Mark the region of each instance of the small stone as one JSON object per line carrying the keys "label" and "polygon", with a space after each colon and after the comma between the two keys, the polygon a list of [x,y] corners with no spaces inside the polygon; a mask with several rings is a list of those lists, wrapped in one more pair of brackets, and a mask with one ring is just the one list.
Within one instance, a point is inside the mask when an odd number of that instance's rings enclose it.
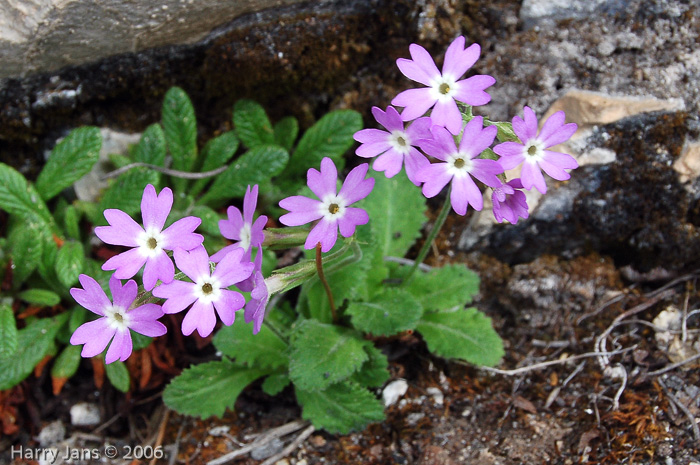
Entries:
{"label": "small stone", "polygon": [[72,406],[70,410],[71,422],[72,426],[93,426],[99,424],[101,420],[99,409],[99,407],[95,404],[85,402],[81,402]]}
{"label": "small stone", "polygon": [[432,397],[435,404],[439,405],[443,405],[444,401],[444,395],[440,389],[435,387],[430,387],[426,389],[427,394],[428,394]]}
{"label": "small stone", "polygon": [[416,412],[409,414],[406,419],[407,424],[410,426],[415,426],[419,421],[425,417],[425,414],[421,412]]}
{"label": "small stone", "polygon": [[263,460],[268,458],[278,453],[282,450],[284,446],[284,442],[277,438],[260,447],[253,449],[250,454],[251,458],[255,460]]}
{"label": "small stone", "polygon": [[323,436],[319,435],[315,435],[310,438],[309,442],[315,447],[321,447],[325,446],[327,442]]}
{"label": "small stone", "polygon": [[45,426],[40,432],[37,439],[42,447],[47,447],[55,444],[63,440],[65,436],[66,431],[62,421],[58,420]]}
{"label": "small stone", "polygon": [[420,465],[454,465],[456,462],[451,459],[449,451],[441,447],[433,445],[430,445],[425,448],[422,456],[418,463]]}
{"label": "small stone", "polygon": [[402,396],[407,392],[408,386],[407,382],[403,379],[398,379],[393,381],[386,386],[382,392],[382,396],[384,403],[385,407],[395,404],[401,396]]}
{"label": "small stone", "polygon": [[209,435],[216,437],[225,435],[226,434],[230,431],[230,427],[225,425],[223,426],[218,426],[214,427],[209,430]]}
{"label": "small stone", "polygon": [[274,463],[276,464],[273,465],[290,465],[290,463],[288,459],[284,458]]}

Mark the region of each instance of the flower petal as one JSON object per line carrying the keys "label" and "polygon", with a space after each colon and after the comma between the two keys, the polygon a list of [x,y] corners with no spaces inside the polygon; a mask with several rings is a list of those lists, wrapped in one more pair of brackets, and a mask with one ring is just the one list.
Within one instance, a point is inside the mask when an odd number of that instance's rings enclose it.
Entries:
{"label": "flower petal", "polygon": [[420,88],[418,89],[409,89],[400,93],[391,101],[392,105],[404,107],[401,116],[403,121],[409,121],[424,116],[427,111],[435,104],[437,100],[434,96],[430,88]]}
{"label": "flower petal", "polygon": [[190,335],[196,329],[201,337],[206,337],[211,334],[216,324],[216,317],[212,303],[204,303],[198,300],[197,300],[184,317],[182,325],[182,331],[184,335]]}
{"label": "flower petal", "polygon": [[161,231],[169,214],[173,204],[173,194],[170,188],[165,187],[158,196],[156,195],[155,186],[148,184],[144,190],[141,205],[141,209],[144,227],[145,230],[156,229],[154,230]]}
{"label": "flower petal", "polygon": [[455,135],[459,134],[462,128],[462,117],[456,103],[452,98],[447,100],[438,100],[436,103],[430,116],[434,124],[439,126],[443,126],[448,129],[449,132]]}
{"label": "flower petal", "polygon": [[369,215],[364,209],[351,207],[350,208],[346,208],[345,213],[342,218],[338,218],[338,225],[342,236],[347,237],[351,237],[354,233],[357,225],[363,225],[369,223]]}
{"label": "flower petal", "polygon": [[456,80],[466,73],[467,70],[473,66],[480,56],[481,49],[478,44],[473,44],[464,50],[465,41],[464,37],[460,36],[451,43],[446,52],[443,65],[443,76],[447,75]]}
{"label": "flower petal", "polygon": [[488,103],[491,99],[491,96],[484,90],[496,83],[496,79],[491,76],[487,75],[476,75],[460,81],[456,83],[457,89],[454,98],[459,101],[466,103],[473,106],[484,105]]}
{"label": "flower petal", "polygon": [[146,256],[144,256],[138,248],[135,248],[109,258],[102,266],[102,270],[115,270],[114,276],[119,279],[127,279],[131,278],[139,271],[146,261]]}
{"label": "flower petal", "polygon": [[193,232],[201,223],[201,219],[193,216],[189,216],[176,221],[162,232],[164,238],[163,249],[172,250],[176,248],[181,248],[185,250],[191,250],[199,246],[203,243],[203,236]]}
{"label": "flower petal", "polygon": [[423,195],[430,199],[435,196],[448,184],[452,178],[452,175],[447,172],[447,163],[436,163],[428,166],[418,174],[418,179],[424,183],[422,189]]}
{"label": "flower petal", "polygon": [[238,292],[227,290],[222,290],[220,298],[213,303],[221,321],[227,326],[229,326],[234,323],[235,316],[235,312],[243,308],[246,302],[242,294]]}
{"label": "flower petal", "polygon": [[154,296],[167,299],[162,306],[162,311],[167,314],[177,313],[185,309],[197,299],[194,293],[196,284],[177,280],[175,280],[168,284],[163,284],[153,289],[152,293]]}
{"label": "flower petal", "polygon": [[426,157],[416,149],[412,147],[408,155],[404,156],[406,174],[408,178],[414,185],[418,186],[422,183],[418,178],[418,173],[427,167],[430,163]]}
{"label": "flower petal", "polygon": [[546,194],[547,189],[545,180],[538,165],[532,162],[525,162],[523,164],[520,178],[525,189],[530,190],[534,187],[542,194]]}
{"label": "flower petal", "polygon": [[312,199],[302,196],[292,196],[284,199],[279,202],[280,207],[290,211],[290,213],[280,216],[279,221],[286,226],[298,226],[306,224],[322,217],[320,210],[322,202],[318,200]]}
{"label": "flower petal", "polygon": [[397,174],[401,169],[403,165],[404,156],[396,151],[391,149],[376,158],[372,166],[375,171],[384,171],[387,178],[391,178]]}
{"label": "flower petal", "polygon": [[369,166],[366,162],[352,169],[346,178],[342,186],[338,195],[346,200],[350,204],[354,203],[368,196],[371,192],[374,186],[375,180],[371,178],[365,179]]}
{"label": "flower petal", "polygon": [[386,141],[390,134],[386,131],[378,129],[371,128],[361,130],[354,133],[353,138],[357,141],[363,144],[371,144]]}
{"label": "flower petal", "polygon": [[113,274],[109,281],[109,285],[115,306],[119,306],[125,310],[129,308],[136,298],[138,290],[138,286],[134,280],[127,281],[125,285],[121,286],[121,281],[117,279]]}
{"label": "flower petal", "polygon": [[325,156],[321,162],[320,172],[312,168],[307,171],[307,185],[318,198],[322,199],[330,194],[335,195],[337,192],[337,170],[335,165],[331,159]]}
{"label": "flower petal", "polygon": [[209,257],[203,246],[200,246],[189,252],[179,248],[174,250],[174,257],[177,267],[189,277],[193,282],[197,282],[203,277],[210,277]]}
{"label": "flower petal", "polygon": [[250,184],[247,188],[244,198],[243,212],[244,214],[244,220],[246,224],[252,224],[253,218],[257,203],[258,193],[258,185],[254,185],[251,190]]}
{"label": "flower petal", "polygon": [[312,229],[307,237],[305,244],[305,249],[314,249],[318,243],[321,243],[321,249],[324,253],[330,250],[334,246],[337,239],[337,221],[330,221],[322,218],[316,226]]}
{"label": "flower petal", "polygon": [[254,264],[248,261],[242,262],[245,251],[240,248],[226,255],[219,263],[216,267],[212,275],[215,278],[220,282],[222,287],[227,287],[240,282],[248,278],[254,270]]}
{"label": "flower petal", "polygon": [[76,288],[70,289],[70,294],[76,301],[80,305],[98,315],[104,316],[104,308],[112,306],[104,291],[97,281],[88,275],[82,274],[79,277],[79,281],[83,288],[84,289]]}
{"label": "flower petal", "polygon": [[570,139],[579,127],[574,123],[569,123],[564,125],[555,131],[549,136],[543,140],[543,144],[547,147],[551,147],[562,143]]}
{"label": "flower petal", "polygon": [[174,277],[174,266],[170,258],[165,251],[161,249],[156,255],[147,259],[145,265],[143,277],[143,283],[145,290],[152,290],[159,279],[166,284],[172,281]]}
{"label": "flower petal", "polygon": [[[539,136],[539,140],[545,141],[557,132],[564,125],[565,119],[565,113],[562,111],[558,111],[553,114],[547,118],[540,131]],[[548,148],[551,145],[547,145]]]}
{"label": "flower petal", "polygon": [[124,361],[131,355],[133,347],[132,346],[132,341],[130,333],[128,329],[116,330],[114,337],[105,357],[105,363],[108,364],[112,363],[117,360]]}
{"label": "flower petal", "polygon": [[70,339],[70,344],[75,345],[85,344],[80,355],[87,358],[95,356],[103,352],[114,335],[115,329],[110,327],[106,318],[99,318],[99,319],[85,323],[80,326],[75,330]]}
{"label": "flower petal", "polygon": [[228,219],[219,221],[219,228],[222,236],[228,239],[237,241],[241,239],[240,232],[243,227],[244,223],[243,217],[241,212],[237,207],[229,206],[227,212]]}
{"label": "flower petal", "polygon": [[138,245],[137,238],[144,233],[143,228],[134,221],[131,217],[121,210],[113,209],[108,209],[104,211],[104,215],[110,226],[100,226],[95,228],[95,234],[104,242],[108,244],[125,246],[130,247],[134,247]]}

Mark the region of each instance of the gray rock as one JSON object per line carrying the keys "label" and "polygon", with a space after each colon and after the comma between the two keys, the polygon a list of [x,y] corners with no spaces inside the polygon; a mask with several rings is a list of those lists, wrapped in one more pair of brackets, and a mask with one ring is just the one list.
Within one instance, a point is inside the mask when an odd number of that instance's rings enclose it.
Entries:
{"label": "gray rock", "polygon": [[278,453],[282,450],[284,446],[284,442],[277,438],[260,447],[253,449],[250,453],[251,458],[255,460],[263,460],[268,458]]}
{"label": "gray rock", "polygon": [[71,422],[72,426],[93,426],[99,424],[101,420],[101,417],[98,404],[96,404],[85,402],[81,402],[72,406],[70,410]]}
{"label": "gray rock", "polygon": [[64,425],[62,421],[58,420],[43,427],[38,436],[37,439],[42,447],[48,447],[52,445],[56,444],[60,442],[65,438],[66,430]]}

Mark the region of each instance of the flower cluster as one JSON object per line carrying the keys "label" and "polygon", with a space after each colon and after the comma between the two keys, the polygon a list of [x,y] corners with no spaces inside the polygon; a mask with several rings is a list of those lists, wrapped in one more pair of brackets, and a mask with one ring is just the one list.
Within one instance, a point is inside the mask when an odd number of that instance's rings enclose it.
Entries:
{"label": "flower cluster", "polygon": [[[479,58],[481,50],[477,43],[465,48],[465,37],[458,37],[448,46],[441,72],[429,53],[421,45],[411,44],[409,48],[411,59],[399,58],[396,65],[406,77],[426,87],[402,91],[391,101],[392,105],[403,108],[401,113],[391,105],[384,111],[376,107],[371,110],[377,122],[387,130],[367,129],[357,132],[353,137],[361,144],[356,151],[357,156],[367,158],[376,157],[372,167],[391,178],[405,165],[407,177],[429,198],[436,196],[449,184],[451,206],[456,213],[464,215],[469,205],[479,212],[483,207],[483,195],[475,180],[492,189],[493,212],[496,221],[515,223],[521,218],[528,218],[528,208],[523,190],[536,189],[545,195],[547,187],[542,171],[554,179],[561,181],[569,179],[568,170],[579,167],[576,160],[570,155],[548,149],[569,139],[577,129],[576,123],[565,123],[565,114],[560,111],[550,116],[538,131],[538,118],[528,106],[524,107],[524,120],[517,116],[512,119],[512,131],[519,140],[502,140],[491,149],[498,133],[497,126],[479,116],[472,117],[471,107],[485,105],[492,97],[485,91],[497,81],[489,75],[476,75],[462,79]],[[505,171],[521,167],[520,177],[508,180]]]}
{"label": "flower cluster", "polygon": [[[200,336],[206,337],[215,329],[217,313],[224,325],[233,325],[236,311],[246,308],[244,315],[246,322],[254,321],[254,333],[260,330],[268,297],[261,271],[263,232],[267,217],[261,216],[254,222],[254,213],[257,201],[258,187],[248,188],[244,198],[242,215],[238,208],[232,206],[227,209],[228,219],[221,221],[219,225],[222,236],[237,242],[225,247],[210,258],[203,245],[203,236],[194,232],[202,220],[192,216],[179,219],[164,229],[173,204],[173,192],[167,187],[157,194],[154,186],[148,185],[144,191],[141,204],[142,227],[123,211],[112,209],[105,210],[104,214],[109,226],[95,227],[95,233],[104,243],[131,248],[105,261],[102,268],[114,272],[109,282],[113,304],[95,279],[81,274],[79,280],[83,288],[71,288],[71,294],[78,303],[101,318],[82,324],[73,334],[70,342],[75,345],[84,344],[81,356],[92,357],[102,353],[109,344],[105,359],[106,363],[127,359],[132,351],[131,330],[150,337],[166,334],[166,327],[157,320],[165,314],[179,313],[189,308],[182,322],[182,334],[189,335],[196,329]],[[137,299],[137,283],[132,278],[143,268],[143,288],[157,298],[166,299],[163,303],[144,303]],[[233,286],[244,292],[252,292],[252,298],[248,303],[240,292],[228,289]],[[252,260],[253,247],[258,249],[256,258]],[[167,251],[171,251],[176,263],[171,258]],[[122,279],[130,279],[122,286]],[[176,267],[181,273],[175,275]]]}

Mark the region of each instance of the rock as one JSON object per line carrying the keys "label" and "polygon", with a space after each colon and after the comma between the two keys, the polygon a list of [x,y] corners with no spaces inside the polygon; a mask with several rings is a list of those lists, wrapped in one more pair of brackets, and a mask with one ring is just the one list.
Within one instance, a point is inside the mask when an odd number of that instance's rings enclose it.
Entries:
{"label": "rock", "polygon": [[382,392],[382,396],[384,403],[385,407],[395,404],[398,400],[401,397],[405,394],[408,388],[407,382],[403,379],[398,379],[391,382],[384,388]]}
{"label": "rock", "polygon": [[250,453],[251,458],[255,460],[263,460],[268,458],[278,453],[282,450],[284,446],[284,442],[277,438],[276,438],[262,446],[253,449]]}
{"label": "rock", "polygon": [[74,405],[70,408],[71,424],[74,426],[93,426],[99,424],[101,420],[101,417],[98,404],[82,402]]}
{"label": "rock", "polygon": [[578,19],[588,17],[595,13],[605,11],[614,11],[621,10],[626,7],[629,1],[625,0],[524,0],[520,12],[520,18],[528,28],[537,25],[541,25],[550,24],[558,20],[567,19]]}
{"label": "rock", "polygon": [[39,434],[37,438],[41,447],[47,447],[56,444],[60,442],[65,438],[66,430],[64,425],[62,421],[58,420],[43,427]]}
{"label": "rock", "polygon": [[200,40],[218,26],[244,14],[295,3],[301,0],[223,0],[162,0],[158,2],[135,2],[127,0],[92,1],[80,0],[30,0],[22,2],[3,2],[0,6],[0,57],[4,64],[0,72],[0,79],[29,73],[48,72],[70,65],[76,65],[98,60],[107,56],[175,44],[193,43]]}
{"label": "rock", "polygon": [[449,451],[439,446],[432,445],[428,445],[424,450],[422,455],[418,463],[420,465],[455,465],[456,463],[450,456]]}
{"label": "rock", "polygon": [[694,180],[700,176],[700,142],[688,142],[683,148],[683,150],[679,158],[674,162],[673,167],[680,175],[679,181],[684,184]]}
{"label": "rock", "polygon": [[438,388],[436,387],[429,387],[426,389],[426,393],[432,397],[434,403],[439,406],[443,405],[444,401],[444,395],[442,391]]}

